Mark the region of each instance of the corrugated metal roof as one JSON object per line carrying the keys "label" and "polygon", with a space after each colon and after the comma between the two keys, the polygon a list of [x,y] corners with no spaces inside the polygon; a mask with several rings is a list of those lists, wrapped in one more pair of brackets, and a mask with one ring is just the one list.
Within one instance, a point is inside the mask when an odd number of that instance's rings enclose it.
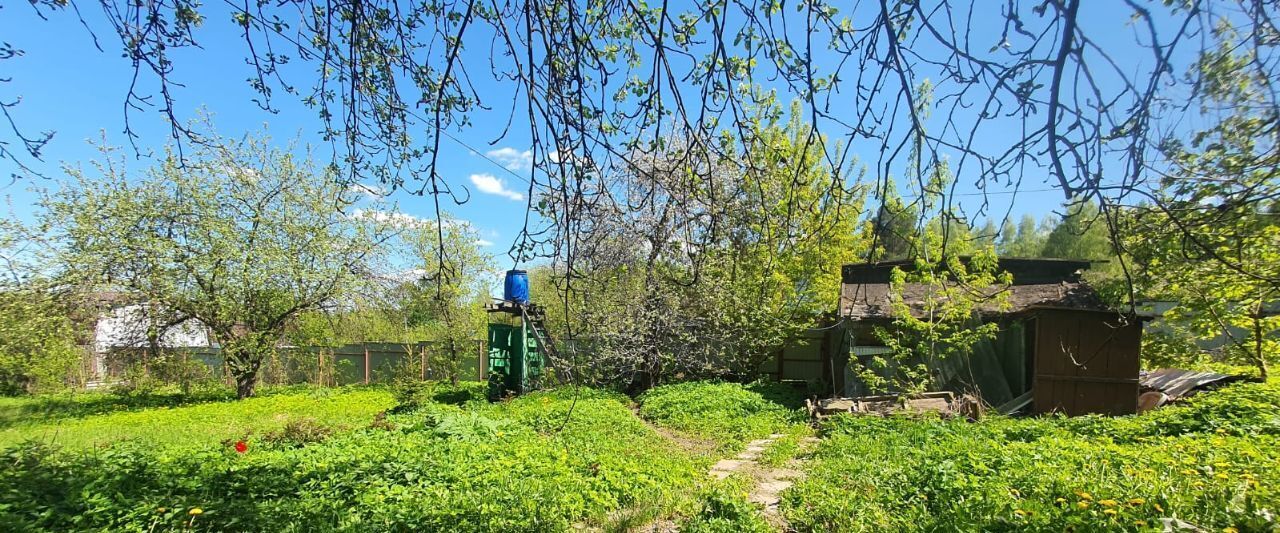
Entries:
{"label": "corrugated metal roof", "polygon": [[1245,376],[1223,374],[1211,372],[1204,372],[1176,369],[1162,369],[1144,373],[1140,378],[1140,386],[1165,393],[1173,400],[1205,386],[1243,380]]}

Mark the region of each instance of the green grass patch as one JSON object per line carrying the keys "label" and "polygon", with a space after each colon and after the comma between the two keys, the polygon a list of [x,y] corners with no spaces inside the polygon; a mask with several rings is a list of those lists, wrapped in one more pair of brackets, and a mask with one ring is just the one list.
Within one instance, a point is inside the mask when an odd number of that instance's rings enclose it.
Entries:
{"label": "green grass patch", "polygon": [[1280,423],[1280,384],[1242,384],[1198,396],[1184,405],[1164,408],[1142,416],[1021,419],[994,418],[979,422],[841,416],[830,419],[823,429],[825,436],[808,468],[808,478],[784,494],[783,510],[790,523],[801,530],[828,531],[933,530],[971,531],[984,530],[1159,530],[1162,518],[1175,518],[1209,530],[1272,531],[1280,526]]}
{"label": "green grass patch", "polygon": [[7,417],[16,417],[25,412],[43,413],[27,421],[6,418],[10,423],[0,431],[0,447],[6,447],[30,440],[65,448],[87,448],[124,440],[136,440],[155,445],[178,446],[214,446],[224,440],[259,436],[280,432],[291,424],[313,424],[338,430],[367,425],[377,413],[393,407],[395,403],[390,392],[379,388],[301,389],[293,388],[239,401],[219,396],[123,398],[108,394],[83,394],[76,397],[37,398],[17,400],[9,399],[0,410]]}
{"label": "green grass patch", "polygon": [[756,462],[762,466],[772,468],[782,466],[799,455],[803,439],[813,435],[812,427],[797,424],[786,428],[780,437],[773,442],[760,456]]}
{"label": "green grass patch", "polygon": [[773,527],[767,522],[758,506],[749,501],[749,493],[754,483],[754,479],[741,475],[735,475],[722,480],[711,483],[698,494],[699,507],[696,512],[684,520],[680,526],[680,531],[687,533],[761,533],[774,531]]}
{"label": "green grass patch", "polygon": [[27,426],[35,426],[48,423],[124,411],[132,411],[163,407],[171,407],[215,401],[226,401],[235,399],[234,389],[228,388],[206,389],[186,395],[176,390],[146,394],[115,394],[104,391],[82,392],[69,392],[28,396],[0,397],[0,429]]}
{"label": "green grass patch", "polygon": [[[8,449],[0,459],[0,530],[163,530],[180,529],[284,531],[399,531],[422,530],[475,531],[563,531],[577,524],[603,524],[621,510],[644,506],[652,516],[668,515],[686,504],[706,479],[704,465],[671,450],[670,443],[633,415],[626,397],[586,390],[563,390],[529,395],[499,404],[427,401],[378,421],[320,439],[251,440],[245,454],[219,442],[218,435],[207,434],[198,446],[163,445],[139,438],[98,449],[51,449],[34,443]],[[208,405],[238,421],[268,412],[245,402]],[[358,390],[335,395],[345,399],[367,394],[389,399],[390,392]],[[319,398],[311,398],[304,410],[314,416]],[[173,409],[141,412],[159,418]],[[197,423],[186,415],[173,419],[178,423]],[[204,414],[205,405],[182,408]],[[291,397],[277,396],[268,400],[287,403]]]}
{"label": "green grass patch", "polygon": [[639,397],[641,415],[655,424],[714,441],[723,451],[740,449],[749,441],[784,431],[805,420],[803,413],[786,402],[794,396],[803,397],[801,393],[787,394],[794,389],[784,385],[759,385],[749,386],[733,383],[690,382],[659,386],[647,392]]}

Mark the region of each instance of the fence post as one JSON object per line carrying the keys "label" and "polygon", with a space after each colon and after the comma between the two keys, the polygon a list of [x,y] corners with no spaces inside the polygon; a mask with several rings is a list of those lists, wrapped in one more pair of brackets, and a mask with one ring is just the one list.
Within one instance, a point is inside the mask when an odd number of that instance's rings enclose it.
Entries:
{"label": "fence post", "polygon": [[364,382],[366,385],[370,383],[370,355],[368,345],[367,343],[363,344],[364,352]]}
{"label": "fence post", "polygon": [[426,355],[426,351],[425,347],[422,343],[418,343],[417,346],[419,352],[420,360],[420,381],[426,381],[427,377]]}

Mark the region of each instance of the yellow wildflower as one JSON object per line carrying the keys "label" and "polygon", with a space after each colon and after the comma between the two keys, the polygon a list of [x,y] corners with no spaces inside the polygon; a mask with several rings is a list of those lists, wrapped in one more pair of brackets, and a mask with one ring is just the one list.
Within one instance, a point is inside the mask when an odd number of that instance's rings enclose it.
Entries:
{"label": "yellow wildflower", "polygon": [[1144,520],[1136,520],[1134,523],[1135,526],[1141,527],[1145,527],[1148,523]]}
{"label": "yellow wildflower", "polygon": [[1056,498],[1055,502],[1059,504],[1062,504],[1066,502],[1067,500],[1064,498],[1058,497],[1060,498]]}
{"label": "yellow wildflower", "polygon": [[1014,509],[1014,514],[1020,517],[1025,517],[1027,514],[1027,512],[1021,509]]}
{"label": "yellow wildflower", "polygon": [[1238,532],[1237,528],[1231,527],[1227,527],[1222,530],[1223,532],[1224,533],[1238,533]]}
{"label": "yellow wildflower", "polygon": [[1187,475],[1195,475],[1196,471],[1189,469],[1185,469],[1181,471],[1182,474]]}
{"label": "yellow wildflower", "polygon": [[1219,473],[1215,475],[1215,478],[1224,480],[1229,479],[1228,475],[1224,473]]}
{"label": "yellow wildflower", "polygon": [[1245,473],[1240,476],[1242,479],[1251,480],[1255,479],[1255,476],[1249,473]]}
{"label": "yellow wildflower", "polygon": [[1112,507],[1118,504],[1117,500],[1109,499],[1099,500],[1098,504],[1108,507]]}
{"label": "yellow wildflower", "polygon": [[1113,509],[1104,509],[1103,513],[1109,516],[1115,516],[1117,513],[1117,511]]}
{"label": "yellow wildflower", "polygon": [[202,515],[203,511],[202,509],[198,507],[193,507],[195,508],[190,509],[188,513],[189,515],[194,516]]}
{"label": "yellow wildflower", "polygon": [[1089,502],[1085,501],[1078,501],[1076,505],[1078,509],[1086,509],[1090,506]]}
{"label": "yellow wildflower", "polygon": [[1127,502],[1131,505],[1142,505],[1145,503],[1145,499],[1141,498],[1132,498]]}
{"label": "yellow wildflower", "polygon": [[1157,504],[1153,504],[1153,508],[1158,512],[1164,513],[1164,510],[1160,504],[1156,503]]}
{"label": "yellow wildflower", "polygon": [[1091,500],[1093,499],[1090,493],[1081,491],[1076,491],[1075,494],[1080,498],[1083,500]]}

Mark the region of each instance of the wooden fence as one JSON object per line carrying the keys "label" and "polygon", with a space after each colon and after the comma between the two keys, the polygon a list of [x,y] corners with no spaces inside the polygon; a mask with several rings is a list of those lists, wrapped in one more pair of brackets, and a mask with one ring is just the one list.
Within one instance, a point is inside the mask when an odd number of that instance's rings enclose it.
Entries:
{"label": "wooden fence", "polygon": [[[332,347],[281,347],[265,360],[260,371],[262,382],[272,384],[289,384],[310,383],[322,385],[385,383],[397,378],[485,380],[487,363],[486,342],[480,338],[451,344],[446,342],[390,343],[363,343]],[[218,378],[232,383],[220,347],[200,347],[195,348],[163,348],[157,354],[143,348],[118,349],[104,354],[86,354],[91,359],[84,364],[100,381],[126,380],[133,371],[165,381]]]}

